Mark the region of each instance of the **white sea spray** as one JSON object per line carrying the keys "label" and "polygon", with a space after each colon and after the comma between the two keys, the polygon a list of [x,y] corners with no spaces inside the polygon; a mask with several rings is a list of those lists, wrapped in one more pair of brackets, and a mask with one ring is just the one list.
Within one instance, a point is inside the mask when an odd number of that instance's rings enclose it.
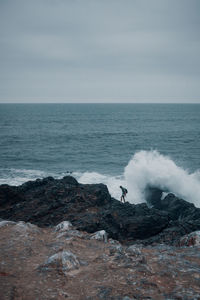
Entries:
{"label": "white sea spray", "polygon": [[124,176],[126,184],[129,190],[128,199],[131,203],[139,203],[145,201],[144,196],[144,190],[148,185],[159,188],[163,190],[171,192],[184,199],[195,204],[196,206],[200,206],[200,185],[199,174],[198,172],[191,174],[185,170],[175,164],[175,162],[168,157],[160,154],[159,152],[154,150],[155,151],[141,151],[135,154],[126,167],[124,172]]}
{"label": "white sea spray", "polygon": [[199,170],[191,174],[186,170],[176,165],[176,164],[170,157],[162,155],[158,151],[155,150],[151,151],[140,151],[135,154],[124,169],[124,174],[117,176],[102,175],[96,172],[86,172],[77,176],[79,181],[82,183],[103,183],[107,185],[111,195],[117,199],[120,199],[121,191],[119,187],[120,185],[124,186],[128,189],[127,200],[131,203],[140,203],[145,202],[144,193],[145,188],[148,186],[158,187],[166,192],[171,192],[180,197],[188,201],[194,203],[198,208],[200,205],[200,175]]}

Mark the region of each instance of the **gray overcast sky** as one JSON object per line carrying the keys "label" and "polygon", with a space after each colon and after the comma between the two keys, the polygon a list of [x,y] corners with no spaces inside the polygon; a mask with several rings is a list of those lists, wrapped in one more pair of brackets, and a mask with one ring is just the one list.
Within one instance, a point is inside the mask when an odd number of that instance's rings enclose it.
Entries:
{"label": "gray overcast sky", "polygon": [[200,0],[31,0],[0,0],[0,102],[193,102],[200,103]]}

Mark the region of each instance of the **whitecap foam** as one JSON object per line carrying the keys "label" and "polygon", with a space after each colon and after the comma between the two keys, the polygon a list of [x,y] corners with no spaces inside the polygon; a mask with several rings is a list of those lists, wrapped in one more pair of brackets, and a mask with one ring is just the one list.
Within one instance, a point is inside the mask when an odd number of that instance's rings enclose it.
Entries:
{"label": "whitecap foam", "polygon": [[17,186],[22,184],[25,182],[39,178],[43,178],[49,176],[51,176],[45,172],[40,170],[26,169],[16,169],[12,168],[10,169],[5,169],[1,170],[1,174],[3,174],[3,176],[4,177],[0,178],[0,184],[8,184],[13,186]]}

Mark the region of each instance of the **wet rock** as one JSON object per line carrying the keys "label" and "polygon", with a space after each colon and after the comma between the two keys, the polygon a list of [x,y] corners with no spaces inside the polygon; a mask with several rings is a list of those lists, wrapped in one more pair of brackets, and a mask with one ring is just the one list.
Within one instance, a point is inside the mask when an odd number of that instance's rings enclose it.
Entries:
{"label": "wet rock", "polygon": [[8,186],[10,185],[1,185],[0,188],[0,200],[1,208],[2,210],[6,209],[5,210],[9,209],[11,205],[15,205],[16,203],[20,203],[24,201],[25,200],[22,193],[20,192],[20,188],[16,187]]}
{"label": "wet rock", "polygon": [[62,179],[65,184],[73,186],[77,186],[80,184],[78,182],[74,177],[70,176],[64,176],[66,177],[62,177],[64,178]]}
{"label": "wet rock", "polygon": [[200,208],[196,208],[193,204],[179,198],[172,194],[168,194],[159,204],[154,206],[155,207],[160,210],[165,211],[168,213],[170,221],[167,229],[166,228],[157,236],[150,238],[151,241],[155,241],[157,244],[162,242],[173,245],[176,245],[182,236],[186,235],[194,231],[200,230]]}
{"label": "wet rock", "polygon": [[158,203],[154,203],[154,207],[160,210],[165,211],[169,214],[171,220],[183,220],[187,221],[191,220],[195,220],[200,223],[200,208],[196,208],[193,204],[186,201],[175,196],[174,194],[170,193],[163,200]]}

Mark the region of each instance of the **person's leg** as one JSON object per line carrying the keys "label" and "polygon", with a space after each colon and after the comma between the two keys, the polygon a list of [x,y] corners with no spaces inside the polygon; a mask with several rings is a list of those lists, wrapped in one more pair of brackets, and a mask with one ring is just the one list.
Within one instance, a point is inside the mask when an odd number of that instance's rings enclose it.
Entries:
{"label": "person's leg", "polygon": [[126,199],[126,193],[124,196],[124,202],[126,202],[125,197]]}

